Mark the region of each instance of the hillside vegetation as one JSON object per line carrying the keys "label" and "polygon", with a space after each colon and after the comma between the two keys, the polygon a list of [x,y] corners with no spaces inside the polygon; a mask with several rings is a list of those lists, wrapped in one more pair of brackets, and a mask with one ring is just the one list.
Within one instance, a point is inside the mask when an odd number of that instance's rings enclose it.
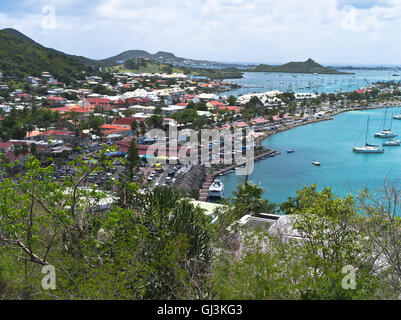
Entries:
{"label": "hillside vegetation", "polygon": [[277,66],[273,66],[264,64],[259,65],[254,68],[246,70],[252,72],[271,72],[294,73],[307,73],[330,74],[346,74],[345,72],[341,72],[331,68],[327,68],[317,63],[311,59],[306,60],[308,61],[302,62],[291,62],[281,65]]}
{"label": "hillside vegetation", "polygon": [[27,75],[36,76],[40,76],[43,71],[49,72],[61,81],[67,81],[82,71],[88,70],[88,66],[86,66],[70,56],[55,50],[46,48],[34,42],[20,36],[11,34],[6,30],[0,30],[0,70],[6,76],[10,76],[21,79]]}
{"label": "hillside vegetation", "polygon": [[172,65],[166,64],[161,63],[154,60],[134,59],[130,59],[124,63],[119,65],[109,67],[108,70],[114,72],[119,72],[124,73],[128,72],[141,73],[181,73],[189,75],[198,76],[202,76],[207,77],[211,79],[229,79],[242,78],[242,73],[238,70],[234,68],[218,69],[195,68],[181,67],[173,67]]}

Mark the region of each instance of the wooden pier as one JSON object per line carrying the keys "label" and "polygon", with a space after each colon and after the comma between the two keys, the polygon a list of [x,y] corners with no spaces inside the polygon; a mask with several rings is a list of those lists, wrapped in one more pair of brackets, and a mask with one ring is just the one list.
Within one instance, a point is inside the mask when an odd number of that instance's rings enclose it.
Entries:
{"label": "wooden pier", "polygon": [[[235,164],[227,167],[218,171],[213,172],[213,176],[214,178],[229,171],[233,170],[238,167],[245,165],[243,164]],[[268,151],[258,155],[254,157],[254,161],[259,160],[266,157],[273,157],[279,154],[280,153],[274,150],[268,150]]]}
{"label": "wooden pier", "polygon": [[[203,201],[203,202],[207,201],[209,190],[209,189],[215,178],[236,168],[245,165],[243,164],[235,164],[233,165],[227,166],[227,167],[218,171],[215,171],[206,175],[206,179],[204,181],[202,185],[202,189],[200,190],[199,201]],[[263,153],[256,156],[255,155],[254,161],[259,160],[266,157],[273,157],[279,154],[280,153],[274,150],[267,150],[269,151]]]}

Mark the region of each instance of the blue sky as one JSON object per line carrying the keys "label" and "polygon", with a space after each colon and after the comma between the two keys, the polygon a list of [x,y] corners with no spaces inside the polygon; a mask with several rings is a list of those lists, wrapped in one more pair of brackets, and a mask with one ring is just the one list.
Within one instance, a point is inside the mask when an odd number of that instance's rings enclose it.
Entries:
{"label": "blue sky", "polygon": [[[73,0],[0,0],[0,28],[15,28],[42,44],[62,51],[97,59],[108,57],[130,49],[142,49],[153,53],[160,50],[172,52],[178,56],[219,61],[279,63],[304,60],[310,57],[324,64],[401,64],[401,0],[191,0],[95,0],[91,1]],[[48,28],[49,14],[49,5],[55,9],[55,28]]]}

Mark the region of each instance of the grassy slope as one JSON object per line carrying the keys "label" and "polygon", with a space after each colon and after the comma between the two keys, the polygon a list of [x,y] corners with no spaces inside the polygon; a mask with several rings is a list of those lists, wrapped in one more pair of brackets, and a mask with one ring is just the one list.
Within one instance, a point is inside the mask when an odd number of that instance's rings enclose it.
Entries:
{"label": "grassy slope", "polygon": [[27,75],[36,76],[40,76],[43,71],[47,71],[49,72],[61,80],[72,77],[75,74],[86,69],[86,67],[77,60],[55,50],[44,48],[43,46],[11,34],[6,31],[0,31],[0,70],[4,72],[7,75],[16,76],[17,78],[21,78]]}
{"label": "grassy slope", "polygon": [[278,66],[260,65],[254,68],[246,71],[259,72],[272,72],[293,73],[307,73],[330,74],[345,74],[344,72],[340,72],[336,70],[329,68],[324,67],[311,59],[304,62],[290,62],[286,64]]}

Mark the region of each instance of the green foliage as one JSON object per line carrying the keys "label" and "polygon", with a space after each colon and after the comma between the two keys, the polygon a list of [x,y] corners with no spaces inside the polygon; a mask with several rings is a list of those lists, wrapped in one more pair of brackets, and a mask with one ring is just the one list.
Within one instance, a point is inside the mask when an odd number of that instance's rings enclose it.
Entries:
{"label": "green foliage", "polygon": [[[232,259],[232,254],[231,250],[223,251],[215,261],[214,273],[211,279],[211,286],[216,299],[315,299],[319,300],[370,299],[378,298],[380,294],[378,288],[381,280],[373,268],[371,251],[366,250],[367,239],[365,233],[358,229],[360,218],[357,205],[352,197],[342,199],[332,194],[330,190],[326,189],[321,192],[316,192],[316,186],[311,186],[297,192],[297,201],[290,201],[286,207],[291,213],[292,228],[297,232],[298,237],[291,241],[282,237],[280,233],[267,233],[260,230],[253,231],[246,229],[241,230],[241,247],[236,258]],[[356,289],[347,289],[343,287],[343,283],[345,275],[342,271],[345,266],[353,266],[356,271]]]}
{"label": "green foliage", "polygon": [[78,73],[87,70],[85,66],[76,60],[60,52],[50,49],[45,48],[35,43],[29,42],[13,35],[5,31],[0,31],[0,69],[4,71],[5,76],[11,76],[22,80],[26,75],[37,76],[41,76],[43,71],[49,72],[59,80],[65,82]]}
{"label": "green foliage", "polygon": [[345,72],[341,72],[330,68],[326,68],[311,59],[306,60],[308,61],[302,62],[290,62],[283,65],[277,66],[271,66],[262,64],[255,67],[249,70],[253,72],[273,72],[294,73],[308,73],[331,74],[346,74]]}

